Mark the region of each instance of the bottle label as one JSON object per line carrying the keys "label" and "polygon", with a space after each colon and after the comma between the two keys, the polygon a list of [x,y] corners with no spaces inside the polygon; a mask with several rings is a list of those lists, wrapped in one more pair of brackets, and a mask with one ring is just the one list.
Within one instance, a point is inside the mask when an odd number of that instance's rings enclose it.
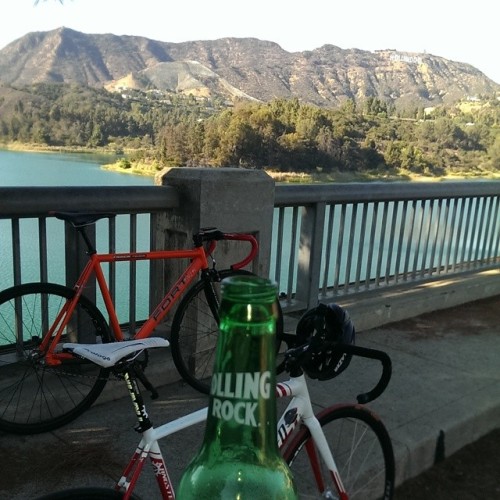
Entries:
{"label": "bottle label", "polygon": [[257,416],[257,411],[259,400],[268,400],[271,395],[271,371],[264,372],[244,373],[213,373],[211,388],[212,402],[212,417],[226,421],[234,421],[239,424],[254,427],[259,427],[259,422]]}

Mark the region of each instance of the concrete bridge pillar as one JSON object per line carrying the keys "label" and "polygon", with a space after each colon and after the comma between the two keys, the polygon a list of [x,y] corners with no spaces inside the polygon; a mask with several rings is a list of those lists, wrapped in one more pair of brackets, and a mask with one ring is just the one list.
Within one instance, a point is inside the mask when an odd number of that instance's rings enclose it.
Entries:
{"label": "concrete bridge pillar", "polygon": [[[259,252],[255,260],[247,269],[261,276],[269,276],[274,200],[274,180],[263,171],[234,168],[211,168],[196,167],[192,168],[174,168],[163,171],[156,177],[155,184],[172,186],[178,191],[180,200],[179,207],[168,211],[168,215],[156,217],[156,241],[152,244],[159,248],[187,248],[192,246],[192,235],[202,227],[215,227],[224,232],[241,232],[252,233],[259,241]],[[246,242],[219,242],[215,256],[218,268],[223,269],[243,258],[247,253],[250,246]],[[167,285],[171,283],[169,276],[179,277],[180,267],[184,268],[186,263],[173,261],[166,263],[163,274]]]}

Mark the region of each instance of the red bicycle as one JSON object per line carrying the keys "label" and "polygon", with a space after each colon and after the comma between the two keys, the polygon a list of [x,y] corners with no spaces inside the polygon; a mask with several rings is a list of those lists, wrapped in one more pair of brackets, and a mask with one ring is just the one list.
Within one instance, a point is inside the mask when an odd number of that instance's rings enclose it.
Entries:
{"label": "red bicycle", "polygon": [[[0,429],[8,432],[30,434],[48,431],[60,427],[76,418],[92,405],[102,391],[109,377],[109,370],[62,350],[62,343],[102,344],[125,339],[102,267],[106,263],[129,261],[178,259],[187,260],[185,269],[134,335],[133,339],[143,339],[150,336],[177,304],[168,336],[175,365],[181,377],[195,389],[208,394],[219,323],[219,285],[222,279],[235,274],[252,274],[242,269],[253,260],[258,250],[257,240],[252,234],[225,233],[214,228],[201,230],[193,236],[193,248],[138,252],[98,254],[84,228],[101,219],[115,217],[113,213],[79,213],[53,212],[52,215],[71,224],[85,241],[89,260],[73,288],[51,283],[31,283],[15,286],[0,293]],[[246,257],[223,271],[208,263],[221,239],[250,243],[250,249]],[[108,319],[84,293],[91,277],[95,277],[103,299]],[[283,321],[281,308],[276,300],[278,347],[283,337]],[[156,392],[143,373],[139,377],[155,397]],[[148,364],[146,358],[141,366]]]}

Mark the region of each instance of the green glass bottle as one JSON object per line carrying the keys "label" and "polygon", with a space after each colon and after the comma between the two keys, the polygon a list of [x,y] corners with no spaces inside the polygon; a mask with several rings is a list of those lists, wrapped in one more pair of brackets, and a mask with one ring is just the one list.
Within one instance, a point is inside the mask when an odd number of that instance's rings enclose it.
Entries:
{"label": "green glass bottle", "polygon": [[243,275],[225,279],[222,283],[221,320],[204,439],[201,449],[183,474],[177,492],[178,500],[285,500],[296,499],[297,495],[290,470],[280,454],[277,445],[276,423],[275,366],[276,285],[265,279]]}

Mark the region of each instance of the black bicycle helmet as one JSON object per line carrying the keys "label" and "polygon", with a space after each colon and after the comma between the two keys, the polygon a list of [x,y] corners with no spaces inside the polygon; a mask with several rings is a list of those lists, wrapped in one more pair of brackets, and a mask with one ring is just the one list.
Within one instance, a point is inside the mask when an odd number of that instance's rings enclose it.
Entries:
{"label": "black bicycle helmet", "polygon": [[[310,378],[321,380],[328,380],[338,375],[348,367],[352,356],[336,349],[332,343],[339,344],[355,344],[355,328],[346,310],[336,304],[320,304],[316,307],[309,310],[299,319],[296,330],[298,345],[312,342],[314,355],[302,365],[305,372]],[[330,346],[324,344],[329,342]]]}

